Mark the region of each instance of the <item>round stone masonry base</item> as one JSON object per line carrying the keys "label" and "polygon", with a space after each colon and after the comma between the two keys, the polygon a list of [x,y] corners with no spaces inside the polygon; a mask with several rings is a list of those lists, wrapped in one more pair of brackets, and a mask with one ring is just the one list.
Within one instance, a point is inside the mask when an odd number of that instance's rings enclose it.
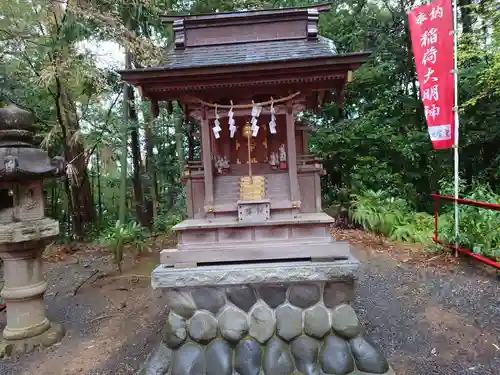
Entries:
{"label": "round stone masonry base", "polygon": [[61,341],[65,334],[65,330],[62,324],[51,323],[49,329],[42,333],[36,336],[24,339],[14,340],[0,339],[0,358],[9,357],[17,357],[23,354],[28,354],[39,349],[49,347]]}
{"label": "round stone masonry base", "polygon": [[168,309],[161,346],[151,355],[139,374],[193,375],[352,375],[394,374],[383,354],[363,336],[363,329],[356,314],[350,305],[354,290],[354,279],[347,277],[331,281],[312,281],[175,288],[167,288],[165,295]]}

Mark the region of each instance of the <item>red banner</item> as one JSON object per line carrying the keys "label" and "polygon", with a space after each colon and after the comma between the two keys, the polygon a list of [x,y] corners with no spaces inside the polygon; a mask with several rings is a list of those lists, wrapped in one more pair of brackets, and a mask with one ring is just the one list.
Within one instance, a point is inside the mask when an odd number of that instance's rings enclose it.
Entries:
{"label": "red banner", "polygon": [[424,106],[429,135],[434,149],[440,149],[451,148],[454,143],[454,135],[455,129],[453,108],[454,102],[453,50],[452,19],[451,0],[437,0],[429,4],[413,9],[409,14],[409,24],[413,50],[421,95]]}

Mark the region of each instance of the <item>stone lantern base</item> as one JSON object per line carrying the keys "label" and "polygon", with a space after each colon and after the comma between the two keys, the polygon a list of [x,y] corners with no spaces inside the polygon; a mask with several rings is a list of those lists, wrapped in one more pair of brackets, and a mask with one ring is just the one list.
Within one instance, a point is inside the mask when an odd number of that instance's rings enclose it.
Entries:
{"label": "stone lantern base", "polygon": [[177,269],[160,266],[153,272],[152,283],[154,288],[164,288],[169,309],[164,330],[163,342],[158,352],[152,355],[139,374],[159,373],[173,375],[215,374],[220,375],[261,375],[386,374],[394,374],[382,353],[364,338],[362,327],[350,303],[354,296],[354,281],[358,263],[354,258],[343,261],[258,263],[234,265],[224,265]]}
{"label": "stone lantern base", "polygon": [[32,352],[37,349],[42,348],[49,347],[61,341],[65,334],[65,330],[63,325],[55,323],[49,322],[48,329],[42,333],[32,337],[23,339],[14,340],[0,339],[0,358],[7,357],[15,357],[25,353],[27,354]]}
{"label": "stone lantern base", "polygon": [[[11,225],[0,225],[0,256],[4,262],[4,273],[5,283],[0,295],[5,301],[7,305],[7,323],[0,340],[0,357],[7,356],[16,356],[23,353],[28,353],[39,347],[48,347],[61,340],[64,335],[64,330],[61,325],[52,323],[46,318],[43,296],[47,288],[47,284],[43,276],[43,264],[41,256],[47,244],[57,232],[57,222],[49,219],[45,219],[28,223],[15,223]],[[49,234],[47,238],[40,239],[40,234],[45,235]],[[20,239],[20,242],[9,242],[13,239]],[[2,240],[10,241],[2,244]]]}

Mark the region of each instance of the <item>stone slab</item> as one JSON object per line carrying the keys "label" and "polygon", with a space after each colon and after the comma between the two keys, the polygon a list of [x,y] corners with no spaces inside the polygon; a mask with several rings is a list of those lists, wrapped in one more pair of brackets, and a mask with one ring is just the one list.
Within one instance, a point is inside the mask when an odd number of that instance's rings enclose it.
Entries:
{"label": "stone slab", "polygon": [[349,247],[347,243],[341,242],[336,242],[330,238],[323,238],[323,241],[314,243],[287,241],[281,241],[277,243],[274,241],[260,241],[244,245],[219,247],[215,246],[199,249],[182,250],[172,249],[161,250],[160,261],[162,265],[175,265],[179,263],[198,263],[196,264],[219,262],[229,262],[251,260],[269,260],[307,258],[314,258],[347,259],[349,256]]}
{"label": "stone slab", "polygon": [[59,223],[55,220],[48,218],[42,218],[44,219],[12,223],[8,224],[0,224],[0,243],[15,243],[38,240],[45,238],[51,238],[59,234]]}
{"label": "stone slab", "polygon": [[210,266],[205,266],[193,268],[174,268],[163,265],[158,266],[152,273],[151,283],[154,289],[164,288],[194,287],[220,285],[263,284],[274,284],[309,281],[343,281],[355,279],[360,263],[351,255],[347,260],[341,260],[330,262],[297,262],[253,263]]}

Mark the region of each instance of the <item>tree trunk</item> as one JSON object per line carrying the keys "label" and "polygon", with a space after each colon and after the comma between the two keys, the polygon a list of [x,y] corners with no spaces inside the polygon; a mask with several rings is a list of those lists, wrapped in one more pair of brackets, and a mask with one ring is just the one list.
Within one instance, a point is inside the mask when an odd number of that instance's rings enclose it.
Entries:
{"label": "tree trunk", "polygon": [[[144,190],[142,180],[142,159],[140,149],[139,130],[139,126],[133,86],[127,85],[125,92],[124,90],[125,100],[125,104],[127,107],[126,113],[131,130],[131,143],[133,174],[133,184],[136,218],[142,226],[151,227],[152,222],[151,217],[149,214],[145,202]],[[129,49],[126,49],[126,54],[125,69],[131,69],[133,56]],[[133,31],[135,27],[130,19],[127,23],[127,28]]]}
{"label": "tree trunk", "polygon": [[100,228],[102,224],[102,216],[103,212],[102,207],[102,201],[101,180],[101,169],[100,165],[101,161],[100,154],[100,148],[99,148],[96,154],[96,161],[97,183],[98,205],[98,223]]}
{"label": "tree trunk", "polygon": [[473,22],[471,9],[469,7],[471,4],[471,0],[460,0],[458,1],[460,8],[460,13],[461,17],[460,18],[461,20],[463,33],[470,33],[472,32],[472,28]]}
{"label": "tree trunk", "polygon": [[84,146],[79,140],[75,138],[75,134],[79,131],[79,123],[76,114],[76,105],[63,85],[60,78],[56,78],[57,82],[56,97],[56,103],[57,117],[62,130],[65,159],[68,164],[68,175],[70,191],[70,197],[72,209],[71,213],[73,224],[73,229],[78,239],[83,239],[87,228],[94,221],[94,212],[92,194],[86,163]]}
{"label": "tree trunk", "polygon": [[[55,69],[55,78],[56,84],[55,99],[57,118],[62,131],[65,160],[68,164],[69,191],[71,204],[71,214],[73,225],[73,229],[78,239],[82,239],[88,226],[93,222],[95,214],[94,212],[92,194],[83,144],[75,135],[81,130],[77,115],[76,104],[67,85],[68,80],[67,73],[64,69],[65,63],[70,57],[70,45],[63,45],[59,52],[53,53],[50,57]],[[52,19],[47,20],[53,29],[51,35],[61,43],[60,33],[65,19],[65,11],[61,2],[51,1]]]}
{"label": "tree trunk", "polygon": [[145,132],[146,154],[146,169],[149,175],[150,182],[150,186],[152,202],[152,217],[153,221],[157,217],[158,213],[159,203],[158,193],[157,178],[156,170],[153,161],[153,135],[151,127],[153,121],[155,116],[154,113],[149,113],[145,114]]}
{"label": "tree trunk", "polygon": [[[405,12],[405,3],[401,0],[399,10],[403,16],[404,23],[405,33],[404,37],[406,42],[407,56],[406,67],[406,75],[411,83],[412,89],[412,95],[416,103],[416,124],[420,124],[425,121],[425,114],[423,110],[423,107],[419,98],[419,89],[417,86],[417,77],[415,71],[413,60],[412,55],[413,57],[412,45],[409,27],[408,18]],[[406,88],[409,85],[405,85]]]}
{"label": "tree trunk", "polygon": [[120,184],[119,205],[119,209],[118,220],[122,225],[125,223],[127,214],[127,168],[128,146],[128,102],[126,93],[128,84],[124,82],[125,87],[124,91],[123,104],[123,110],[124,118],[121,135],[122,144],[121,145],[122,147],[120,159]]}

